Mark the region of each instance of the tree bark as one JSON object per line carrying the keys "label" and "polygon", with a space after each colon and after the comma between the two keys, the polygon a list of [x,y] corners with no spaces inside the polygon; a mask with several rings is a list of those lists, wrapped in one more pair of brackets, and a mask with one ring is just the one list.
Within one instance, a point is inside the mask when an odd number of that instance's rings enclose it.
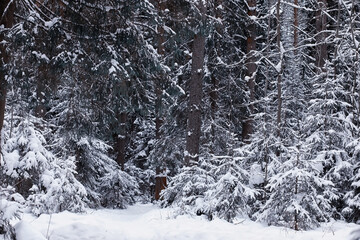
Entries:
{"label": "tree bark", "polygon": [[[278,69],[277,84],[277,99],[278,103],[277,112],[277,137],[279,137],[280,139],[281,133],[281,124],[282,98],[282,83],[283,63],[283,57],[281,41],[281,33],[280,8],[281,0],[278,0],[276,8],[277,28],[277,45],[280,57],[279,62],[280,60],[280,69]],[[278,151],[278,154],[280,154],[280,151]]]}
{"label": "tree bark", "polygon": [[[163,121],[162,114],[162,92],[161,81],[164,81],[165,76],[162,72],[159,77],[155,80],[156,106],[155,105],[156,111],[156,139],[161,139],[161,133],[160,129],[162,125]],[[156,168],[155,187],[155,200],[159,200],[161,191],[166,188],[167,184],[166,171],[165,163],[164,159],[161,159]],[[164,28],[162,25],[159,25],[158,30],[158,49],[157,51],[160,56],[163,57],[165,52],[164,43],[165,43]],[[157,0],[159,13],[160,17],[166,8],[166,0]]]}
{"label": "tree bark", "polygon": [[[356,104],[356,95],[355,91],[358,84],[358,80],[359,56],[359,51],[360,49],[356,39],[355,26],[354,26],[356,15],[355,5],[355,1],[353,0],[352,1],[350,20],[350,26],[351,36],[353,44],[353,46],[355,50],[355,62],[353,65],[353,88],[352,92],[353,104],[354,108],[353,106],[354,117],[355,115],[357,120],[355,122],[358,127],[360,124],[360,97],[357,101],[358,101]],[[338,7],[338,23],[341,22],[339,21],[340,11],[340,2],[339,0]],[[338,37],[338,33],[339,23],[337,29],[337,35]],[[358,91],[357,95],[358,94],[360,93],[360,88]],[[358,132],[356,136],[358,136]]]}
{"label": "tree bark", "polygon": [[316,51],[317,51],[316,56],[316,66],[318,67],[318,71],[320,72],[324,72],[325,71],[324,66],[327,59],[327,52],[326,35],[327,35],[325,31],[326,31],[327,17],[325,13],[327,5],[327,0],[318,0],[318,8],[316,12],[316,40],[317,44]]}
{"label": "tree bark", "polygon": [[[199,153],[201,130],[201,115],[202,87],[202,82],[204,73],[203,69],[205,53],[205,47],[206,37],[204,31],[200,31],[194,35],[192,50],[192,66],[189,87],[188,117],[187,125],[186,142],[185,165],[189,166],[195,162],[197,162],[199,158]],[[205,23],[206,6],[204,6],[204,2],[201,0],[198,3],[198,8],[202,16],[202,20],[203,26]]]}
{"label": "tree bark", "polygon": [[[295,4],[294,11],[294,40],[293,44],[294,48],[294,54],[295,58],[297,54],[297,49],[299,41],[298,26],[299,28],[298,10],[297,5],[298,7],[298,0],[294,0],[294,6]],[[294,215],[294,230],[299,231],[299,223],[298,212],[299,211],[295,210]],[[295,196],[298,194],[299,182],[299,177],[297,176],[295,180],[295,188],[294,192]],[[298,167],[300,162],[300,146],[297,146],[298,150],[297,155],[296,167]],[[299,121],[301,120],[298,120],[298,124],[300,125]]]}
{"label": "tree bark", "polygon": [[[211,154],[215,154],[214,148],[216,139],[216,123],[215,121],[218,110],[218,103],[219,95],[218,97],[219,85],[219,76],[214,72],[216,71],[210,71],[212,72],[211,77],[211,88],[209,94],[210,103],[211,109],[211,116],[212,120],[211,127],[211,141],[210,152]],[[224,31],[222,22],[217,22],[215,25],[216,34],[215,34],[214,38],[215,43],[214,44],[216,51],[220,50],[221,46],[219,39],[215,36],[223,36],[223,31]],[[218,19],[222,19],[222,13],[223,9],[218,6],[222,6],[223,2],[223,0],[216,0],[215,3],[215,18]],[[216,68],[216,66],[213,67]]]}
{"label": "tree bark", "polygon": [[255,55],[256,45],[256,24],[251,18],[256,16],[256,0],[247,0],[248,8],[248,16],[250,19],[251,23],[248,27],[247,46],[247,62],[246,60],[247,71],[246,75],[247,81],[247,88],[248,86],[250,100],[248,110],[249,110],[248,114],[249,114],[243,124],[242,135],[243,142],[249,143],[249,139],[253,131],[253,122],[252,115],[254,112],[254,107],[253,103],[255,99],[255,79],[257,68]]}
{"label": "tree bark", "polygon": [[126,132],[127,114],[126,112],[122,112],[117,116],[118,120],[120,129],[119,134],[116,139],[117,155],[116,161],[123,171],[124,171],[125,158],[126,150]]}
{"label": "tree bark", "polygon": [[[270,49],[271,39],[270,32],[272,28],[272,22],[271,20],[272,16],[268,14],[267,21],[267,25],[268,23],[267,30],[267,41],[266,56],[269,60],[270,53]],[[263,186],[265,187],[268,181],[268,168],[269,162],[268,149],[268,145],[266,142],[265,148],[265,152],[264,161],[265,165],[264,170],[264,182]],[[264,91],[264,98],[266,99],[268,95],[268,90],[270,77],[270,73],[269,70],[270,66],[268,62],[266,62],[265,82]],[[264,118],[264,122],[267,123],[268,121],[268,101],[265,102],[266,105],[264,111],[265,111]],[[270,12],[272,5],[271,1],[268,1],[268,5],[267,7]],[[268,138],[267,137],[267,133],[265,131],[264,133],[264,139]]]}
{"label": "tree bark", "polygon": [[47,72],[49,67],[46,63],[41,63],[41,64],[38,70],[37,84],[36,95],[37,99],[36,100],[35,116],[39,118],[43,118],[45,116],[46,112],[45,101],[46,101],[45,96],[45,83],[47,80],[48,76]]}
{"label": "tree bark", "polygon": [[297,49],[299,41],[299,29],[298,31],[299,26],[298,11],[298,7],[297,9],[298,4],[298,0],[294,0],[294,5],[297,7],[294,7],[294,45],[293,43],[294,47],[294,55],[296,55],[297,51]]}
{"label": "tree bark", "polygon": [[[1,152],[1,141],[2,143],[1,134],[2,130],[4,121],[6,101],[7,88],[6,69],[6,65],[9,63],[10,57],[7,52],[5,44],[5,34],[1,32],[0,37],[0,61],[1,65],[0,70],[0,165],[2,156]],[[13,24],[14,20],[14,15],[15,5],[13,1],[9,0],[1,0],[0,7],[0,25],[2,25],[6,28],[11,28]]]}

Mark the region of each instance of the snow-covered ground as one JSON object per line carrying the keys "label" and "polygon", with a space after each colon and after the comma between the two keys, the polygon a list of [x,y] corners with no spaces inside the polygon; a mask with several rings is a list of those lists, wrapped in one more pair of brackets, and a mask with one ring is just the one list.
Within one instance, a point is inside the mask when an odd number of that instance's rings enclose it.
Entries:
{"label": "snow-covered ground", "polygon": [[41,240],[45,239],[56,240],[173,240],[277,240],[350,240],[350,233],[360,227],[359,225],[336,222],[326,224],[319,228],[311,231],[302,231],[298,232],[285,228],[270,226],[253,222],[249,220],[241,221],[237,224],[231,224],[225,221],[217,219],[209,221],[202,217],[182,216],[174,218],[171,210],[167,209],[163,209],[151,204],[137,204],[125,210],[90,210],[85,214],[75,214],[67,212],[51,215],[42,215],[38,218],[28,214],[24,214],[22,220],[16,226],[16,231],[18,240]]}

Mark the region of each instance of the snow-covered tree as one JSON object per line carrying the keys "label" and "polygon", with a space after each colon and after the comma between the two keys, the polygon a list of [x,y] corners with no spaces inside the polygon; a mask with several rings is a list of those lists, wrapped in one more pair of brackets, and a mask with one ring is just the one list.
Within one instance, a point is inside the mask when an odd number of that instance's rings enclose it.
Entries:
{"label": "snow-covered tree", "polygon": [[205,195],[211,184],[214,184],[215,181],[214,176],[209,173],[210,164],[205,161],[199,161],[199,163],[193,165],[188,167],[187,166],[183,167],[177,175],[171,178],[168,185],[166,189],[161,192],[162,199],[161,206],[172,206],[177,208],[179,214],[188,214],[192,215],[199,214],[206,214],[209,216],[212,214],[211,211],[204,202]]}
{"label": "snow-covered tree", "polygon": [[270,224],[286,226],[296,230],[307,229],[317,226],[319,222],[328,221],[331,217],[331,201],[333,196],[326,196],[326,194],[333,185],[331,181],[324,180],[321,176],[321,161],[306,158],[306,152],[299,147],[290,152],[287,160],[278,165],[278,173],[269,178],[269,182],[267,186],[269,191],[269,198],[256,215],[257,220],[264,220]]}
{"label": "snow-covered tree", "polygon": [[109,150],[110,146],[98,139],[83,137],[77,143],[76,156],[79,181],[83,184],[87,191],[91,202],[90,203],[91,206],[98,206],[102,205],[110,207],[114,207],[123,208],[134,202],[134,198],[138,193],[138,185],[135,178],[122,171],[116,162],[107,155],[107,151]]}
{"label": "snow-covered tree", "polygon": [[360,208],[360,203],[359,205],[360,199],[360,167],[357,165],[355,168],[355,174],[351,180],[352,180],[351,186],[352,188],[345,196],[346,202],[348,206],[348,207],[343,210],[344,215],[350,220],[356,222],[360,221],[359,220]]}
{"label": "snow-covered tree", "polygon": [[21,194],[27,201],[27,203],[31,208],[32,212],[38,214],[42,213],[57,212],[65,210],[74,211],[83,211],[85,206],[86,194],[85,188],[82,185],[75,177],[76,172],[74,158],[64,159],[59,158],[51,152],[44,135],[46,134],[45,130],[38,127],[42,122],[32,117],[26,118],[17,118],[13,131],[5,143],[3,151],[4,160],[3,173],[6,177],[4,178],[6,183],[15,187],[17,192]]}
{"label": "snow-covered tree", "polygon": [[204,201],[205,208],[207,212],[231,222],[237,217],[248,217],[251,212],[251,203],[255,198],[257,191],[252,188],[249,183],[250,177],[248,171],[244,169],[244,163],[240,162],[244,159],[229,156],[215,158],[215,164],[210,171],[211,176],[216,176],[214,183],[209,186],[205,194]]}
{"label": "snow-covered tree", "polygon": [[15,233],[10,221],[20,217],[21,209],[21,203],[25,202],[24,201],[24,199],[17,193],[15,193],[14,189],[11,187],[4,188],[0,185],[0,235],[3,234],[5,235],[3,236],[9,239],[15,239]]}

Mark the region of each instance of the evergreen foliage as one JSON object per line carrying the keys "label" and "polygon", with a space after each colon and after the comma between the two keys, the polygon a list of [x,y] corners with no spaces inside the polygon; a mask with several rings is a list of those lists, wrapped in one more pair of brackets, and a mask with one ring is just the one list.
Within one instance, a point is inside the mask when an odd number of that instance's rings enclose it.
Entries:
{"label": "evergreen foliage", "polygon": [[36,214],[57,212],[66,210],[73,211],[83,211],[85,206],[86,190],[75,177],[76,172],[74,158],[60,159],[49,150],[44,136],[44,132],[35,126],[37,118],[26,118],[17,121],[14,127],[13,132],[6,141],[3,149],[4,163],[3,173],[7,176],[5,179],[6,183],[16,188],[17,192],[21,194],[26,200],[32,211]]}
{"label": "evergreen foliage", "polygon": [[[302,230],[313,228],[334,218],[358,223],[360,214],[360,134],[360,89],[359,78],[360,6],[358,1],[308,0],[168,0],[111,0],[38,1],[17,1],[16,9],[10,9],[15,21],[7,24],[7,18],[0,18],[0,119],[1,141],[0,179],[1,183],[0,230],[10,236],[13,232],[10,222],[24,206],[35,214],[59,212],[64,210],[80,212],[89,207],[123,208],[138,201],[153,201],[157,178],[167,178],[168,187],[161,192],[160,203],[163,207],[176,207],[179,214],[205,214],[209,220],[216,216],[231,222],[241,217]],[[194,141],[196,155],[190,155],[191,147],[189,122],[200,127],[199,140]],[[195,95],[196,103],[188,104]]]}

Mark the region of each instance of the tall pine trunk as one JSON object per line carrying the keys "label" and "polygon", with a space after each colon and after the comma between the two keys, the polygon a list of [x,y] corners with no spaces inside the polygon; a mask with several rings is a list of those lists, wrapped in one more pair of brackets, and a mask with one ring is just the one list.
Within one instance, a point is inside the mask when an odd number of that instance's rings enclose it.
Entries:
{"label": "tall pine trunk", "polygon": [[[7,82],[6,75],[7,77],[6,68],[7,70],[6,64],[8,64],[10,59],[5,44],[5,34],[4,32],[0,34],[0,61],[1,65],[0,70],[0,156],[0,165],[1,163],[1,155],[2,157],[1,150],[2,134],[1,134],[3,126],[4,121],[6,101],[7,86]],[[2,25],[6,28],[11,28],[13,24],[14,20],[14,15],[15,5],[13,1],[9,0],[1,0],[0,5],[0,25]]]}
{"label": "tall pine trunk", "polygon": [[325,72],[324,66],[327,59],[327,54],[326,31],[327,17],[325,12],[326,10],[327,4],[327,0],[318,0],[318,8],[316,12],[316,40],[317,44],[316,51],[317,51],[316,56],[316,67],[317,65],[319,71],[321,72]]}
{"label": "tall pine trunk", "polygon": [[[165,77],[163,73],[160,73],[159,77],[155,80],[156,106],[155,105],[156,111],[156,139],[161,139],[161,133],[160,129],[162,125],[163,121],[162,114],[162,92],[161,81],[165,81]],[[159,200],[161,191],[166,188],[167,184],[166,172],[165,163],[165,159],[160,159],[160,161],[156,167],[155,188],[155,200]],[[165,40],[164,32],[164,28],[161,24],[158,28],[158,49],[157,51],[161,58],[163,57],[165,52],[164,46]],[[158,6],[158,10],[161,17],[166,8],[166,0],[157,0]]]}
{"label": "tall pine trunk", "polygon": [[[211,78],[211,90],[209,94],[210,103],[211,109],[211,117],[212,121],[211,126],[211,142],[210,153],[213,154],[215,153],[214,148],[216,136],[216,123],[215,121],[218,110],[218,101],[219,97],[218,93],[219,89],[219,78],[216,74],[212,73]],[[222,19],[222,9],[217,6],[222,6],[223,2],[223,0],[216,0],[215,3],[215,18],[218,19]],[[220,21],[215,24],[216,35],[222,36],[223,34],[223,25]],[[216,37],[215,38],[215,46],[214,44],[215,49],[220,49],[221,45]]]}
{"label": "tall pine trunk", "polygon": [[41,118],[43,118],[45,116],[46,112],[45,101],[46,101],[45,96],[45,91],[46,86],[45,85],[48,77],[47,72],[49,68],[48,64],[42,62],[38,70],[37,84],[36,95],[36,100],[37,100],[36,104],[35,113],[36,117]]}
{"label": "tall pine trunk", "polygon": [[[121,170],[124,170],[125,164],[126,158],[125,160],[126,155],[127,139],[128,134],[127,133],[128,116],[127,107],[126,105],[122,106],[118,106],[117,113],[116,112],[117,125],[118,123],[116,134],[117,132],[117,136],[115,136],[116,146],[117,157],[116,160],[118,164],[121,168]],[[126,79],[121,79],[123,80],[119,83],[120,85],[120,94],[124,99],[128,99],[129,95],[128,89],[128,85]],[[127,104],[125,103],[123,102],[123,104]]]}
{"label": "tall pine trunk", "polygon": [[126,139],[127,133],[126,129],[127,117],[127,113],[125,112],[121,112],[117,117],[118,122],[120,131],[119,130],[119,134],[116,139],[117,156],[116,160],[118,164],[121,168],[121,170],[124,170],[125,159],[126,151]]}
{"label": "tall pine trunk", "polygon": [[250,135],[253,133],[253,124],[252,115],[254,112],[254,107],[253,103],[255,99],[255,80],[257,68],[255,55],[256,45],[256,24],[252,18],[256,16],[256,0],[247,0],[248,8],[248,17],[250,18],[251,24],[247,27],[248,32],[247,41],[247,59],[246,64],[247,70],[246,77],[247,85],[249,92],[249,104],[248,111],[249,117],[248,115],[243,124],[242,134],[242,138],[244,142],[249,142]]}
{"label": "tall pine trunk", "polygon": [[[299,41],[299,35],[298,30],[299,26],[298,11],[298,0],[294,0],[294,33],[293,31],[294,37],[293,45],[294,47],[294,55],[296,60],[297,52],[298,52],[297,49]],[[294,228],[297,232],[299,230],[298,213],[297,209],[296,211],[295,209],[294,218]],[[298,194],[299,182],[299,177],[297,176],[295,181],[295,185],[294,194],[296,195]],[[300,160],[300,148],[298,145],[297,159],[296,163],[296,167],[298,167]],[[300,121],[300,119],[297,120]]]}
{"label": "tall pine trunk", "polygon": [[[282,76],[284,64],[283,63],[283,56],[281,38],[281,23],[280,14],[281,0],[278,0],[277,3],[276,9],[277,27],[277,45],[279,53],[279,63],[277,71],[278,71],[277,82],[277,99],[278,103],[277,110],[277,136],[280,140],[281,134],[281,125],[282,121],[281,117],[282,107]],[[280,155],[280,145],[277,154]]]}
{"label": "tall pine trunk", "polygon": [[[186,144],[185,165],[188,166],[194,162],[197,162],[199,158],[200,139],[201,133],[201,126],[202,122],[201,119],[202,115],[201,111],[202,91],[202,84],[204,73],[203,66],[204,68],[205,46],[206,39],[205,32],[201,29],[195,34],[192,49],[192,66],[189,87],[188,117],[187,121]],[[200,12],[202,18],[201,21],[203,25],[199,28],[204,28],[205,22],[206,7],[203,0],[198,0],[197,6]]]}

